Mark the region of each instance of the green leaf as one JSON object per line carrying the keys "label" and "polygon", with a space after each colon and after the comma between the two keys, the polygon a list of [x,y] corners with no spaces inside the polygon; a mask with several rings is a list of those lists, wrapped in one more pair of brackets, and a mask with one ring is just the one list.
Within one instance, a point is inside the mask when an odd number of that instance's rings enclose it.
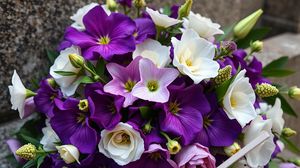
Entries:
{"label": "green leaf", "polygon": [[74,72],[68,71],[53,71],[56,73],[63,76],[73,76],[78,75]]}
{"label": "green leaf", "polygon": [[227,91],[230,85],[232,80],[230,79],[226,80],[228,81],[223,82],[220,86],[216,87],[216,91],[218,100],[218,102],[221,102]]}
{"label": "green leaf", "polygon": [[295,71],[284,69],[271,69],[269,70],[264,70],[262,73],[263,76],[266,77],[283,77],[291,75],[294,73],[295,73]]}
{"label": "green leaf", "polygon": [[300,154],[300,149],[291,141],[285,137],[281,136],[280,139],[285,145],[287,149],[296,154]]}
{"label": "green leaf", "polygon": [[276,98],[279,98],[281,101],[281,107],[284,113],[285,113],[292,116],[297,117],[297,114],[296,113],[286,100],[279,92],[277,95],[270,97],[264,98],[265,101],[269,104],[274,105]]}
{"label": "green leaf", "polygon": [[80,80],[76,81],[79,83],[85,84],[94,83],[94,81],[91,77],[87,76],[82,77]]}
{"label": "green leaf", "polygon": [[166,6],[164,7],[163,8],[163,14],[170,16],[171,14],[171,10],[170,6]]}
{"label": "green leaf", "polygon": [[150,108],[146,106],[143,106],[139,108],[141,115],[143,119],[149,119],[151,115],[150,112]]}
{"label": "green leaf", "polygon": [[28,142],[28,143],[32,143],[33,145],[38,146],[40,144],[39,140],[36,139],[21,133],[20,135],[23,139],[24,140]]}
{"label": "green leaf", "polygon": [[37,168],[39,168],[43,162],[46,156],[44,155],[37,158]]}
{"label": "green leaf", "polygon": [[252,41],[261,40],[268,34],[266,33],[269,33],[271,29],[266,27],[262,27],[264,28],[260,28],[252,29],[250,32],[245,38],[241,39],[236,42],[239,49],[240,48],[244,48],[244,49],[249,47],[250,46],[250,42]]}
{"label": "green leaf", "polygon": [[233,24],[229,26],[225,27],[223,31],[224,31],[224,34],[217,36],[217,39],[216,39],[218,42],[223,40],[227,38],[231,33],[233,29],[236,24],[235,22],[234,24]]}
{"label": "green leaf", "polygon": [[86,64],[89,69],[96,73],[96,69],[94,65],[89,61],[86,61]]}
{"label": "green leaf", "polygon": [[27,161],[25,165],[24,164],[23,168],[31,168],[35,166],[36,165],[36,161],[34,160],[31,160]]}
{"label": "green leaf", "polygon": [[104,75],[105,67],[105,63],[104,59],[100,58],[97,63],[96,66],[95,70],[96,68],[96,72],[99,76],[103,76]]}
{"label": "green leaf", "polygon": [[274,60],[263,68],[263,70],[269,70],[276,69],[280,69],[284,68],[284,67],[288,61],[288,57],[287,56],[283,56],[279,58],[275,60]]}
{"label": "green leaf", "polygon": [[270,168],[279,168],[278,164],[276,162],[272,161],[270,161],[268,165],[269,167]]}
{"label": "green leaf", "polygon": [[59,55],[59,53],[55,51],[51,50],[46,50],[47,56],[51,64],[52,63],[53,64],[55,60]]}

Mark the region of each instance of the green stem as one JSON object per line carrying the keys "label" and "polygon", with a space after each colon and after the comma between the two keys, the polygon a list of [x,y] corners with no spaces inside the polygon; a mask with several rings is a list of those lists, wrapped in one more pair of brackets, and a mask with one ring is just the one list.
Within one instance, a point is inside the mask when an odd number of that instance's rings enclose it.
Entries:
{"label": "green stem", "polygon": [[166,141],[171,141],[170,137],[165,133],[161,131],[160,134],[161,134],[168,140]]}
{"label": "green stem", "polygon": [[140,8],[137,8],[137,17],[140,17]]}
{"label": "green stem", "polygon": [[251,51],[250,52],[244,59],[245,60],[246,60],[255,52]]}
{"label": "green stem", "polygon": [[85,64],[84,65],[84,69],[86,70],[93,75],[94,79],[97,80],[98,80],[99,78],[100,82],[105,83],[107,82],[103,79],[97,74],[92,70]]}
{"label": "green stem", "polygon": [[162,31],[163,31],[163,28],[162,27],[156,26],[157,33],[156,36],[156,40],[158,40],[160,36]]}
{"label": "green stem", "polygon": [[26,98],[28,98],[36,95],[38,94],[28,89],[26,89]]}

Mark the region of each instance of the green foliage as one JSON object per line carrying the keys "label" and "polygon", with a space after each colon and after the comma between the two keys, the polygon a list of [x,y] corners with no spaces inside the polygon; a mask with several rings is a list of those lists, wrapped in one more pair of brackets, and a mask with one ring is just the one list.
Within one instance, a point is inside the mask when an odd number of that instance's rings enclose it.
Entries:
{"label": "green foliage", "polygon": [[297,117],[297,114],[296,113],[286,100],[279,92],[277,95],[270,97],[264,98],[265,101],[269,104],[274,105],[276,98],[279,98],[281,101],[281,107],[284,113],[285,113],[292,116]]}
{"label": "green foliage", "polygon": [[287,149],[294,153],[298,155],[300,154],[300,149],[291,141],[285,137],[281,136],[280,139],[285,145]]}
{"label": "green foliage", "polygon": [[275,162],[271,160],[268,165],[269,168],[279,168],[279,165]]}
{"label": "green foliage", "polygon": [[217,36],[216,41],[219,42],[229,37],[230,37],[230,36],[232,33],[233,29],[236,24],[237,23],[235,23],[231,25],[226,27],[223,29],[224,33],[225,34],[219,35]]}
{"label": "green foliage", "polygon": [[53,71],[56,73],[63,76],[76,76],[77,74],[75,72],[69,71]]}
{"label": "green foliage", "polygon": [[249,47],[251,42],[252,41],[261,40],[269,33],[271,29],[266,27],[262,27],[264,28],[260,28],[252,29],[248,35],[244,38],[237,41],[236,41],[238,48],[242,48],[245,49]]}
{"label": "green foliage", "polygon": [[79,80],[76,82],[83,84],[87,84],[94,83],[94,81],[91,77],[87,76],[84,76]]}
{"label": "green foliage", "polygon": [[262,75],[265,77],[283,77],[288,76],[294,73],[294,71],[286,69],[284,69],[284,68],[288,61],[288,57],[286,56],[284,56],[280,58],[273,61],[267,65],[263,68]]}
{"label": "green foliage", "polygon": [[139,108],[141,115],[143,119],[150,119],[152,115],[150,109],[151,111],[150,107],[144,106],[143,106]]}
{"label": "green foliage", "polygon": [[17,138],[24,144],[28,143],[32,143],[33,145],[38,146],[41,144],[39,143],[42,136],[41,127],[44,126],[44,120],[42,120],[39,116],[26,122],[20,129],[16,134]]}
{"label": "green foliage", "polygon": [[59,55],[59,53],[55,51],[51,50],[46,50],[46,53],[49,60],[51,64],[53,64],[55,60]]}

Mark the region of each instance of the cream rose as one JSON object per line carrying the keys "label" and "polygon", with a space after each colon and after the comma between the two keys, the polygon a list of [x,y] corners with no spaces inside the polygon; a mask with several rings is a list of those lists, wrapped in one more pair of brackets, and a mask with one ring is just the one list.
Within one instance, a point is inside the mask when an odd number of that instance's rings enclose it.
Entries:
{"label": "cream rose", "polygon": [[144,142],[138,131],[137,133],[130,124],[120,122],[113,130],[103,130],[101,133],[101,140],[98,146],[99,148],[100,153],[103,153],[106,157],[111,158],[118,164],[122,166],[134,161],[139,160],[144,151]]}

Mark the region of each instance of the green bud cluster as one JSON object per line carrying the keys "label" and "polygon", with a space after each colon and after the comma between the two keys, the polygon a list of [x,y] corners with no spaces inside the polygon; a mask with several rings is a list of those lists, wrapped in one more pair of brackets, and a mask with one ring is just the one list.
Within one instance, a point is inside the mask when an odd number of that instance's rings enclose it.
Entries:
{"label": "green bud cluster", "polygon": [[231,78],[232,67],[229,65],[226,66],[218,71],[218,73],[217,77],[214,78],[214,81],[216,85],[220,85],[221,84],[227,80]]}
{"label": "green bud cluster", "polygon": [[256,85],[256,89],[255,91],[258,96],[262,98],[266,97],[270,97],[275,95],[278,94],[279,90],[276,87],[271,85],[267,83],[261,83],[263,84],[258,84]]}

